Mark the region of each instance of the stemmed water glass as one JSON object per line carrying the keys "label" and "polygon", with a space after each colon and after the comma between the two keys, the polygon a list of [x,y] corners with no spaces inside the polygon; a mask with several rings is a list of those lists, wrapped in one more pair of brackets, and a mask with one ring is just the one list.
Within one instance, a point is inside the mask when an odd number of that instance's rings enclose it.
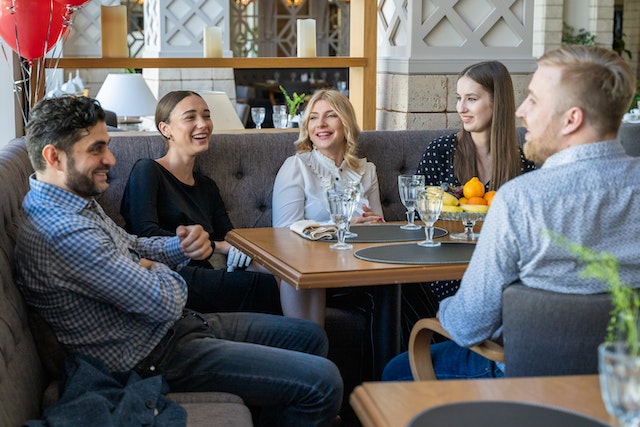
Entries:
{"label": "stemmed water glass", "polygon": [[400,227],[401,229],[410,230],[417,230],[422,228],[414,223],[415,213],[415,206],[416,200],[420,191],[423,190],[425,183],[425,177],[422,175],[400,175],[398,178],[398,188],[401,201],[407,210],[407,219],[408,223]]}
{"label": "stemmed water glass", "polygon": [[265,112],[266,112],[264,107],[252,107],[251,109],[251,113],[252,119],[256,126],[256,129],[261,129],[261,126],[265,118]]}
{"label": "stemmed water glass", "polygon": [[333,189],[327,190],[327,198],[330,216],[332,220],[338,228],[337,233],[338,242],[330,246],[331,249],[344,250],[348,250],[353,248],[352,244],[345,243],[345,236],[347,225],[352,215],[355,203],[353,191],[348,190],[342,191]]}
{"label": "stemmed water glass", "polygon": [[[344,191],[351,191],[352,193],[353,201],[351,213],[349,219],[352,217],[355,210],[359,203],[362,192],[362,186],[359,181],[349,180],[344,180],[339,182],[334,183],[334,190],[339,192]],[[353,238],[357,237],[357,233],[350,231],[351,220],[347,222],[345,233],[345,238]]]}
{"label": "stemmed water glass", "polygon": [[426,186],[419,194],[416,203],[417,209],[421,218],[425,225],[425,233],[426,239],[417,244],[424,247],[436,247],[441,245],[441,242],[433,242],[434,228],[434,224],[437,220],[441,212],[442,208],[443,197],[444,189],[440,186]]}

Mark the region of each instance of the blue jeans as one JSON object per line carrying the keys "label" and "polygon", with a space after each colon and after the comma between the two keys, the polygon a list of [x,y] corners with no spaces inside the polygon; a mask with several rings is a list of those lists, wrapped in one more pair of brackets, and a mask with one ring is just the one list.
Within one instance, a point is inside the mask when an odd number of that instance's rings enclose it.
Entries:
{"label": "blue jeans", "polygon": [[[253,313],[218,313],[200,315],[207,321],[189,319],[190,324],[181,331],[176,326],[176,335],[163,346],[162,342],[142,364],[153,365],[152,371],[164,374],[172,392],[201,392],[216,391],[233,393],[241,397],[248,406],[260,409],[259,425],[272,426],[324,426],[335,418],[340,409],[343,391],[342,380],[338,368],[326,358],[328,350],[328,341],[324,330],[313,322],[274,315]],[[155,357],[152,364],[147,360]]]}
{"label": "blue jeans", "polygon": [[[436,376],[438,380],[451,379],[499,378],[504,376],[503,371],[498,367],[496,363],[464,347],[458,345],[452,341],[445,341],[431,345],[431,355]],[[413,381],[413,377],[411,372],[408,353],[406,352],[398,355],[388,362],[384,369],[382,376],[382,381]]]}

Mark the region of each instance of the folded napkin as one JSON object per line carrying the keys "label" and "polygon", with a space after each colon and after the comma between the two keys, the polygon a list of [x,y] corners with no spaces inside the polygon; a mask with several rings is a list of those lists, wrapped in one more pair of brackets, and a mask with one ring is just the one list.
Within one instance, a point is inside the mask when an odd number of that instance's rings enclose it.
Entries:
{"label": "folded napkin", "polygon": [[310,240],[333,239],[335,238],[337,232],[337,228],[335,225],[331,224],[322,225],[313,220],[300,220],[290,225],[290,229],[305,238]]}

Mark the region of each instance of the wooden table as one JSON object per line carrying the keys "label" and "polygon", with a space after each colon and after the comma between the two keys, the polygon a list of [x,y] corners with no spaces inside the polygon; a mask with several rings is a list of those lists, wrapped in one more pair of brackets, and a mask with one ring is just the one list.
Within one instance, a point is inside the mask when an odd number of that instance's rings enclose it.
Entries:
{"label": "wooden table", "polygon": [[[326,288],[338,288],[350,286],[388,285],[376,287],[376,297],[377,303],[375,312],[374,333],[377,343],[375,350],[376,371],[379,375],[386,362],[400,351],[400,284],[444,280],[460,279],[467,267],[467,263],[439,265],[414,265],[379,263],[362,260],[355,257],[354,252],[362,248],[390,243],[353,243],[353,250],[341,251],[329,249],[330,242],[306,240],[287,228],[241,228],[230,231],[226,237],[227,241],[270,270],[273,274],[299,289]],[[446,229],[450,232],[462,231],[462,223],[455,221],[439,221],[435,225]],[[448,235],[438,240],[449,241]]]}
{"label": "wooden table", "polygon": [[443,404],[466,401],[504,401],[525,402],[553,406],[576,412],[615,425],[613,420],[607,413],[602,400],[597,374],[584,376],[570,376],[468,380],[426,381],[414,382],[367,382],[357,387],[351,395],[350,402],[364,427],[404,427],[415,416],[427,409]]}

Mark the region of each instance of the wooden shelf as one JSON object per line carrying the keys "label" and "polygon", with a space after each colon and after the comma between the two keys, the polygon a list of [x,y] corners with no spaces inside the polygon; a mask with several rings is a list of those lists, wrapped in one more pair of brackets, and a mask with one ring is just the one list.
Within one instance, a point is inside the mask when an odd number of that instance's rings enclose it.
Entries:
{"label": "wooden shelf", "polygon": [[269,69],[274,68],[340,68],[363,67],[367,66],[367,58],[361,57],[332,57],[295,58],[281,57],[239,58],[115,58],[87,57],[51,59],[46,59],[45,68],[77,68],[81,69],[96,68],[220,68],[248,69],[253,68]]}
{"label": "wooden shelf", "polygon": [[44,67],[36,67],[39,73],[33,76],[35,82],[32,103],[44,96],[44,72],[45,68],[70,69],[87,69],[91,68],[116,69],[133,68],[137,69],[162,68],[223,68],[246,69],[256,68],[264,69],[303,68],[349,68],[349,96],[354,108],[358,122],[363,130],[376,130],[376,88],[377,42],[377,2],[366,0],[350,0],[350,54],[354,56],[300,58],[294,57],[230,58],[119,58],[85,57],[52,59],[44,58]]}

